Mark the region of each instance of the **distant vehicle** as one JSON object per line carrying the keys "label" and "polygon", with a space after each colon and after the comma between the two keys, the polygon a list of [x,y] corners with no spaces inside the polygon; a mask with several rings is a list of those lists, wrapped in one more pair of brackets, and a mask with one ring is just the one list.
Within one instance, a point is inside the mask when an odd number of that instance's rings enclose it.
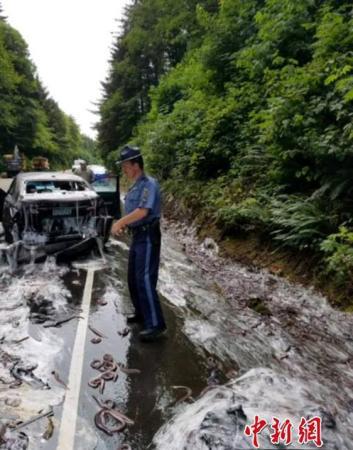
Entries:
{"label": "distant vehicle", "polygon": [[93,172],[94,176],[94,182],[100,180],[108,178],[109,174],[106,168],[102,165],[96,165],[92,164],[94,165],[88,165],[87,168],[91,170]]}
{"label": "distant vehicle", "polygon": [[19,173],[14,179],[7,193],[0,192],[0,220],[2,220],[6,240],[8,244],[18,243],[21,249],[22,259],[28,259],[29,251],[38,253],[37,255],[54,254],[59,257],[73,257],[98,245],[108,239],[112,222],[112,218],[108,213],[103,201],[94,190],[81,178],[73,174],[54,172],[31,172],[27,173]]}
{"label": "distant vehicle", "polygon": [[120,200],[119,181],[116,176],[110,174],[105,166],[101,165],[96,165],[92,164],[87,167],[93,172],[94,176],[94,180],[91,184],[91,186],[99,195],[103,199],[104,203],[107,207],[108,213],[116,219],[120,218]]}
{"label": "distant vehicle", "polygon": [[108,214],[112,216],[116,219],[120,218],[120,200],[119,181],[117,177],[109,175],[107,172],[103,175],[95,177],[95,181],[91,185],[91,186],[103,200],[105,205],[107,209]]}
{"label": "distant vehicle", "polygon": [[21,155],[17,146],[15,146],[13,153],[3,155],[3,158],[6,169],[6,173],[7,177],[11,178],[18,174],[20,171],[25,170],[25,159],[22,153]]}

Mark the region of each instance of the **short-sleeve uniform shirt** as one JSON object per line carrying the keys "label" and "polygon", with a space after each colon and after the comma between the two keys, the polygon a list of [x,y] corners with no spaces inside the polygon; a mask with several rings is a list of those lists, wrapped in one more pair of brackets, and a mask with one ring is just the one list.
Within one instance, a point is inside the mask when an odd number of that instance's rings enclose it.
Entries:
{"label": "short-sleeve uniform shirt", "polygon": [[125,201],[125,213],[129,214],[137,208],[145,208],[149,210],[148,215],[144,218],[129,225],[132,228],[149,223],[156,219],[160,219],[161,209],[161,196],[159,183],[153,178],[144,174],[143,173],[136,181],[126,194]]}

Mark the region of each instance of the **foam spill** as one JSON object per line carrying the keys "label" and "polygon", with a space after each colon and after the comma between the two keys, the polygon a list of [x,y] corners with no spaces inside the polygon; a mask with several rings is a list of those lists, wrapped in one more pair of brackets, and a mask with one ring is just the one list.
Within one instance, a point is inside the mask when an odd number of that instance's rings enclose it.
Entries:
{"label": "foam spill", "polygon": [[8,381],[13,381],[10,371],[13,364],[9,361],[19,360],[21,364],[37,366],[33,371],[34,376],[51,385],[51,389],[45,390],[40,390],[40,394],[34,394],[33,388],[25,382],[15,390],[1,391],[0,400],[19,398],[21,402],[20,406],[15,407],[7,406],[5,410],[5,417],[14,417],[26,420],[35,415],[38,411],[60,403],[63,399],[64,388],[52,382],[51,370],[60,363],[63,354],[64,342],[52,329],[44,329],[30,325],[29,316],[30,312],[27,303],[34,302],[39,298],[50,302],[55,313],[61,313],[67,310],[67,303],[70,293],[65,287],[60,277],[67,269],[60,268],[49,261],[46,265],[38,265],[35,274],[25,272],[22,276],[7,278],[6,276],[2,278],[0,307],[1,315],[0,323],[3,342],[1,349],[0,374],[6,377]]}
{"label": "foam spill", "polygon": [[[253,449],[252,440],[244,434],[245,425],[253,422],[255,415],[258,415],[270,425],[275,417],[279,419],[282,424],[284,420],[289,419],[293,426],[293,446],[288,447],[298,447],[298,438],[297,431],[301,417],[320,415],[323,421],[323,437],[326,449],[347,449],[351,448],[348,440],[342,436],[333,419],[332,406],[327,404],[327,399],[323,396],[320,403],[313,401],[309,387],[297,379],[284,376],[264,367],[251,370],[239,378],[223,386],[216,387],[205,394],[193,404],[188,405],[170,421],[160,429],[153,439],[157,450],[168,448],[168,450],[190,449],[195,450],[218,449]],[[271,430],[268,426],[259,436],[259,442],[260,448],[278,448],[271,444],[270,435]],[[313,388],[317,391],[317,387],[313,380]]]}

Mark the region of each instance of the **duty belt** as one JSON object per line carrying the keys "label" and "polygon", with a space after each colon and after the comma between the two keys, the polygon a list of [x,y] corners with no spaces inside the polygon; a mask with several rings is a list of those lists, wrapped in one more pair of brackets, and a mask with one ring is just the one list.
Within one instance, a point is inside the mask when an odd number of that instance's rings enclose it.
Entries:
{"label": "duty belt", "polygon": [[129,232],[134,236],[139,233],[141,232],[150,231],[150,230],[159,228],[160,223],[159,219],[156,219],[152,221],[152,222],[136,226],[132,227],[129,228]]}

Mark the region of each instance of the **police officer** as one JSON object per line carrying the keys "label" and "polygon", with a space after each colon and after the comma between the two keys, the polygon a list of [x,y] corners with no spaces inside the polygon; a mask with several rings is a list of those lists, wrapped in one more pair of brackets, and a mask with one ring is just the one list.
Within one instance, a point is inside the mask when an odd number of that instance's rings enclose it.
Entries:
{"label": "police officer", "polygon": [[144,173],[144,167],[142,155],[138,148],[127,145],[121,150],[121,158],[117,163],[122,165],[122,171],[127,178],[134,181],[125,198],[125,215],[112,226],[112,234],[121,234],[127,226],[132,235],[132,242],[129,253],[128,274],[128,283],[130,294],[135,310],[135,314],[127,318],[127,323],[140,322],[144,324],[144,329],[139,336],[142,341],[153,341],[160,337],[166,329],[165,323],[156,288],[158,277],[161,241],[160,221],[161,203],[160,188],[158,182]]}
{"label": "police officer", "polygon": [[88,169],[87,163],[85,160],[81,160],[80,163],[80,169],[76,170],[75,173],[75,174],[79,176],[89,183],[89,184],[93,183],[95,177],[93,172],[89,167]]}

